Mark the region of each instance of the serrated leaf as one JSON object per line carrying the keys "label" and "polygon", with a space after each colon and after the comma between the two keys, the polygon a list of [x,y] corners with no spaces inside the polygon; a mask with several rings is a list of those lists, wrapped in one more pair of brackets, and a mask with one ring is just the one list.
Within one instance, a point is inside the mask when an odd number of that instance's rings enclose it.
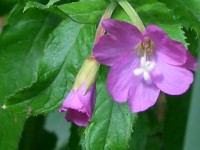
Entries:
{"label": "serrated leaf", "polygon": [[88,1],[83,1],[79,2],[69,3],[58,6],[59,9],[68,15],[74,20],[80,23],[91,23],[93,24],[98,23],[106,8],[107,4],[105,1],[100,1],[102,2],[96,1],[98,2]]}
{"label": "serrated leaf", "polygon": [[94,114],[93,115],[92,120],[89,126],[86,128],[85,133],[85,138],[84,143],[86,147],[87,150],[92,150],[97,149],[106,150],[127,149],[128,147],[128,143],[130,139],[132,130],[132,126],[135,121],[136,121],[137,117],[137,115],[130,112],[130,110],[127,104],[120,104],[113,101],[111,97],[107,92],[106,86],[105,83],[105,72],[104,72],[97,83],[97,93],[98,91],[97,97]]}
{"label": "serrated leaf", "polygon": [[56,17],[40,11],[35,11],[24,13],[22,12],[22,8],[19,6],[17,6],[11,15],[6,26],[4,28],[0,37],[0,79],[1,77],[0,84],[0,90],[1,88],[0,97],[0,102],[1,106],[7,96],[16,92],[20,90],[25,87],[32,85],[33,81],[37,78],[37,72],[39,61],[43,54],[43,50],[49,34],[57,25],[58,21]]}
{"label": "serrated leaf", "polygon": [[27,9],[34,8],[45,9],[49,8],[49,7],[38,2],[30,1],[28,1],[25,6],[23,11],[26,11]]}
{"label": "serrated leaf", "polygon": [[176,19],[180,20],[185,27],[187,28],[191,28],[196,30],[198,34],[199,37],[200,33],[200,4],[199,0],[192,0],[188,1],[178,0],[169,1],[169,0],[164,1],[162,0],[162,2],[167,4],[168,7],[174,11],[174,16],[176,16]]}
{"label": "serrated leaf", "polygon": [[56,3],[57,2],[61,1],[59,0],[49,0],[49,1],[46,6],[49,7]]}
{"label": "serrated leaf", "polygon": [[21,132],[22,132],[26,117],[25,115],[18,115],[14,113],[8,112],[10,111],[0,109],[0,122],[1,120],[0,127],[0,149],[3,150],[13,150],[18,149],[18,144],[21,137]]}
{"label": "serrated leaf", "polygon": [[30,1],[27,2],[24,8],[24,12],[25,11],[30,8],[36,8],[43,9],[47,9],[55,3],[61,0],[51,0],[45,5],[44,5],[38,2]]}
{"label": "serrated leaf", "polygon": [[183,32],[181,24],[159,24],[160,27],[168,34],[171,39],[176,40],[182,43],[183,43],[186,48],[188,47],[188,42],[187,44],[186,39],[184,31]]}
{"label": "serrated leaf", "polygon": [[55,30],[50,37],[46,45],[44,52],[44,56],[40,62],[39,68],[38,77],[37,81],[30,87],[26,88],[12,96],[8,101],[8,105],[14,105],[9,108],[16,112],[25,112],[28,114],[36,114],[45,113],[57,109],[61,105],[61,101],[64,97],[67,92],[71,88],[78,70],[82,64],[83,60],[90,55],[92,45],[95,33],[95,25],[87,25],[79,24],[67,19],[60,24]]}

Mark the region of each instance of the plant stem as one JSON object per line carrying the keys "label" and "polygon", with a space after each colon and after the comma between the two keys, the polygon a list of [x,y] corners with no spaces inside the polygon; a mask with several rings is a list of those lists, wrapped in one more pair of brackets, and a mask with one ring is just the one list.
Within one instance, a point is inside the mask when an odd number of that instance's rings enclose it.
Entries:
{"label": "plant stem", "polygon": [[96,44],[100,38],[104,33],[105,32],[102,26],[102,22],[105,18],[106,19],[110,18],[113,12],[117,5],[117,3],[113,2],[111,2],[107,7],[102,17],[98,26],[95,38],[94,44]]}
{"label": "plant stem", "polygon": [[142,33],[145,32],[145,25],[144,27],[143,23],[135,10],[128,2],[129,1],[123,0],[117,0],[120,6],[122,7],[129,17],[134,24]]}

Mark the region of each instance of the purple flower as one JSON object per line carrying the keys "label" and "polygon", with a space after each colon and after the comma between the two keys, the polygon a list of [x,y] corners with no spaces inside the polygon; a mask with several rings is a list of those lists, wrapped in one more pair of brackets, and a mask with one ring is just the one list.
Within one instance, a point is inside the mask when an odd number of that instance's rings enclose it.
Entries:
{"label": "purple flower", "polygon": [[148,25],[145,32],[141,33],[135,26],[125,22],[108,19],[103,21],[103,27],[109,34],[102,36],[98,43],[94,46],[94,55],[99,62],[106,65],[111,66],[107,81],[107,87],[110,94],[112,95],[113,99],[120,103],[128,101],[130,108],[132,112],[138,112],[143,111],[155,104],[160,92],[160,91],[172,95],[179,95],[185,92],[190,86],[193,81],[193,73],[189,70],[195,70],[197,66],[197,62],[182,44],[169,38],[167,34],[160,28],[154,25]]}
{"label": "purple flower", "polygon": [[86,93],[85,92],[85,84],[83,84],[80,89],[79,89],[76,91],[71,91],[68,95],[66,99],[64,100],[62,108],[59,110],[60,112],[65,111],[67,111],[65,117],[67,121],[72,122],[73,122],[79,126],[87,126],[91,118],[95,102],[96,98],[96,88],[94,83],[91,87],[90,87]]}
{"label": "purple flower", "polygon": [[67,111],[65,117],[67,121],[72,122],[73,122],[79,126],[84,126],[88,125],[92,115],[96,99],[96,84],[95,84],[97,72],[98,72],[99,65],[97,61],[93,58],[88,58],[90,59],[86,59],[76,78],[74,85],[72,89],[65,100],[64,101],[62,106],[59,111],[60,112]]}

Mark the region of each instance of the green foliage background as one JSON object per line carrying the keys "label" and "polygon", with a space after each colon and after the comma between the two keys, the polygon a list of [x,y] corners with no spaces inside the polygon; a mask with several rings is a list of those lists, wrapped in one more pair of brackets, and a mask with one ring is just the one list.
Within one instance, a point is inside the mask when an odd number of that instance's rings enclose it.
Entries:
{"label": "green foliage background", "polygon": [[[89,56],[91,52],[94,40],[96,28],[110,0],[49,0],[51,1],[43,0],[32,1],[20,0],[2,0],[0,3],[0,14],[4,18],[4,27],[0,34],[0,106],[6,106],[6,109],[0,108],[0,150],[13,150],[17,149],[24,150],[46,149],[51,150],[76,150],[80,149],[93,150],[165,150],[196,150],[200,148],[199,142],[200,138],[195,135],[200,135],[199,104],[199,68],[196,76],[195,85],[186,93],[180,96],[170,96],[162,94],[159,100],[155,106],[147,111],[139,114],[132,114],[126,104],[119,104],[115,103],[107,92],[105,83],[108,70],[106,66],[101,66],[97,82],[97,101],[92,119],[90,125],[85,128],[80,128],[70,123],[66,123],[64,119],[64,115],[57,112],[63,101],[73,84],[75,77],[85,58]],[[197,57],[199,45],[200,27],[200,2],[196,0],[185,1],[179,0],[129,0],[138,13],[145,25],[152,24],[157,24],[167,32],[172,39],[177,40],[183,43],[195,57]],[[129,22],[131,21],[119,5],[118,5],[111,18]]]}

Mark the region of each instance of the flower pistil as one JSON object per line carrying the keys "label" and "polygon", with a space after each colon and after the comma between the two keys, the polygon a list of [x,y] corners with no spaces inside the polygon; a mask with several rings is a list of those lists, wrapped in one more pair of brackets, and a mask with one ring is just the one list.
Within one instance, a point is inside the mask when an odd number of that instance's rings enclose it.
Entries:
{"label": "flower pistil", "polygon": [[151,79],[149,73],[154,69],[155,65],[155,63],[150,61],[147,61],[145,57],[146,56],[143,56],[140,61],[141,68],[138,68],[134,69],[133,73],[134,73],[135,76],[139,76],[143,74],[143,77],[145,81],[151,81]]}

